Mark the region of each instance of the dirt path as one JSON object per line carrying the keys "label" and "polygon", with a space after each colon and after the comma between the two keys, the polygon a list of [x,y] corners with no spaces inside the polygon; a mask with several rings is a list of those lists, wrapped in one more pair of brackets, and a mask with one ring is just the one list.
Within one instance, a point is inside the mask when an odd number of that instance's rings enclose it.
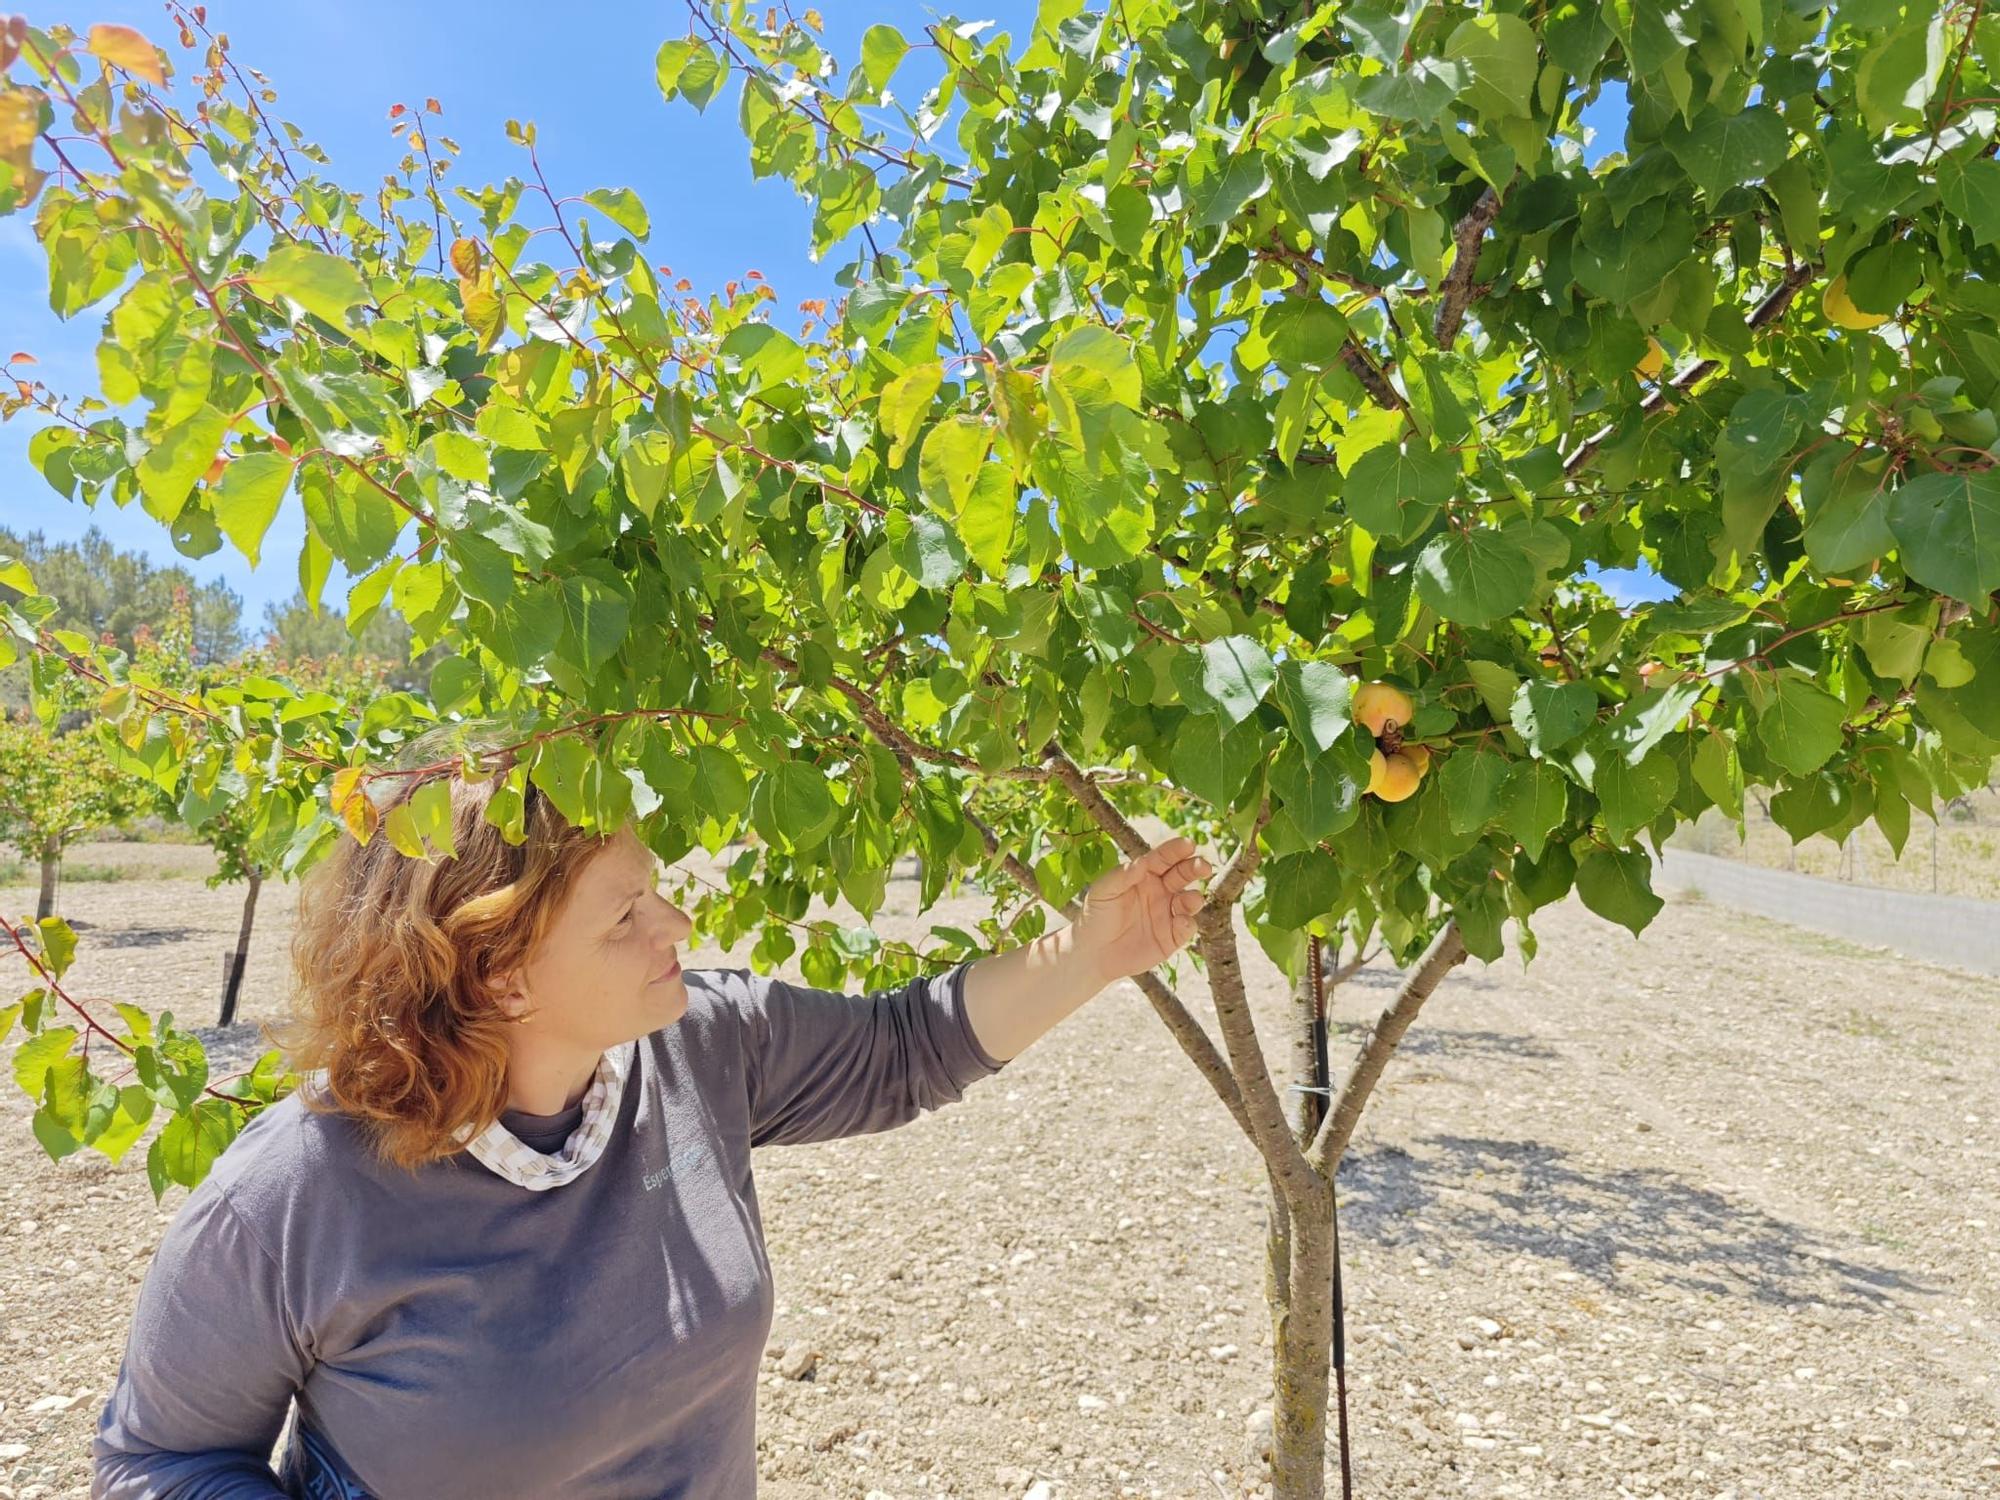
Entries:
{"label": "dirt path", "polygon": [[[1925,968],[1695,903],[1675,904],[1641,943],[1570,905],[1543,914],[1541,958],[1460,970],[1434,1000],[1384,1084],[1342,1173],[1358,1494],[1615,1497],[1963,1497],[2000,1491],[2000,1003],[1991,982]],[[1131,984],[1117,985],[956,1106],[884,1135],[760,1153],[758,1174],[780,1303],[759,1416],[766,1497],[1024,1496],[1231,1496],[1255,1492],[1245,1421],[1267,1398],[1261,1165]],[[0,1500],[86,1494],[88,1437],[117,1365],[130,1304],[160,1230],[186,1195],[154,1207],[140,1157],[42,1159],[12,1086],[0,1094]],[[222,952],[233,936],[240,890],[183,878],[71,886],[65,900],[84,929],[78,988],[211,1020]],[[253,1018],[281,1004],[292,889],[266,891],[244,1004]],[[984,910],[972,896],[914,915],[915,883],[898,880],[878,929],[905,940]],[[1242,946],[1269,1052],[1281,1055],[1282,980],[1247,937]],[[1337,1016],[1351,1026],[1379,1006],[1393,978],[1367,971],[1337,993]],[[777,1350],[818,1354],[810,1379],[781,1374]],[[1183,963],[1182,990],[1213,1026],[1200,976]],[[697,942],[694,967],[744,961]],[[0,891],[10,912],[33,898],[19,887]]]}

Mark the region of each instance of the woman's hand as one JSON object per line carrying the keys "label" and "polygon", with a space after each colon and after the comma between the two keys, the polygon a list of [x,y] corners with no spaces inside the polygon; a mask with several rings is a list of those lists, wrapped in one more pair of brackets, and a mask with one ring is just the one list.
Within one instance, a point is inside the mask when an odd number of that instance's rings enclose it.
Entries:
{"label": "woman's hand", "polygon": [[1213,871],[1210,861],[1196,854],[1192,840],[1176,836],[1094,882],[1085,892],[1084,909],[1073,925],[1074,951],[1095,965],[1104,984],[1149,970],[1183,948],[1193,936],[1196,914],[1205,899],[1197,884]]}

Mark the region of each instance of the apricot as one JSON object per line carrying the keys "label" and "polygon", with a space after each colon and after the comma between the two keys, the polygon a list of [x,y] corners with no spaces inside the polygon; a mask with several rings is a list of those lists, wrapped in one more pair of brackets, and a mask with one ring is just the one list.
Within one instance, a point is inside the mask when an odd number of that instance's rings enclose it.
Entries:
{"label": "apricot", "polygon": [[1648,351],[1642,356],[1635,368],[1636,373],[1643,379],[1649,380],[1658,376],[1664,367],[1666,352],[1656,337],[1648,336]]}
{"label": "apricot", "polygon": [[1414,714],[1414,704],[1407,694],[1390,684],[1378,681],[1365,684],[1356,692],[1352,707],[1352,716],[1366,727],[1372,735],[1381,736],[1387,724],[1406,725]]}
{"label": "apricot", "polygon": [[1423,778],[1424,770],[1405,750],[1386,755],[1378,749],[1372,754],[1368,792],[1387,802],[1400,802],[1413,794]]}
{"label": "apricot", "polygon": [[1835,278],[1827,287],[1822,298],[1822,309],[1828,320],[1841,327],[1854,330],[1872,329],[1887,321],[1887,315],[1864,312],[1856,307],[1848,295],[1846,278],[1844,274]]}
{"label": "apricot", "polygon": [[1398,753],[1409,760],[1416,768],[1420,776],[1428,771],[1431,758],[1431,753],[1428,747],[1421,744],[1407,743],[1400,748]]}

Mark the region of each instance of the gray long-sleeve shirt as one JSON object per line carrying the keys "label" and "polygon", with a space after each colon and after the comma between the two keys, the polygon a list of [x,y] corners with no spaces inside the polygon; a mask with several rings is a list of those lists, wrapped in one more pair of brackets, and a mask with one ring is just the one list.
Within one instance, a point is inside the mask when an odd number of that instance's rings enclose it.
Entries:
{"label": "gray long-sleeve shirt", "polygon": [[[740,970],[687,970],[690,1005],[682,1020],[641,1040],[612,1139],[597,1162],[570,1183],[538,1193],[501,1179],[464,1152],[410,1174],[377,1161],[355,1121],[305,1110],[295,1096],[266,1109],[232,1142],[168,1228],[141,1289],[123,1362],[93,1443],[96,1500],[267,1500],[287,1493],[316,1500],[481,1500],[562,1496],[569,1500],[737,1500],[755,1493],[755,1382],[775,1303],[751,1167],[751,1148],[883,1131],[950,1102],[1002,1066],[979,1046],[964,1009],[965,963],[940,976],[858,999]],[[563,1117],[512,1118],[537,1148],[558,1149],[567,1131]],[[293,1400],[298,1420],[279,1480],[268,1459]]]}

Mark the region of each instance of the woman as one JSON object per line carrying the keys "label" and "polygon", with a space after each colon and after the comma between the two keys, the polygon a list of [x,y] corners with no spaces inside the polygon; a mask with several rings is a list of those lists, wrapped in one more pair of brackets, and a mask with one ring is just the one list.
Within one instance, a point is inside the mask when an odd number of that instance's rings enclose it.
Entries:
{"label": "woman", "polygon": [[[510,846],[482,815],[494,784],[450,780],[456,857],[426,862],[346,838],[302,888],[294,948],[300,996],[289,1045],[307,1084],[251,1121],[169,1226],[142,1286],[123,1363],[94,1440],[96,1498],[184,1500],[739,1497],[754,1494],[755,1383],[774,1308],[750,1148],[883,1131],[957,1099],[1109,982],[1158,964],[1188,941],[1208,864],[1177,838],[1098,880],[1077,923],[1036,942],[860,999],[734,969],[682,970],[691,919],[655,891],[657,862],[628,828],[607,839],[579,833],[532,788],[525,798],[525,842]],[[279,1476],[267,1460],[293,1402],[297,1420]]]}

